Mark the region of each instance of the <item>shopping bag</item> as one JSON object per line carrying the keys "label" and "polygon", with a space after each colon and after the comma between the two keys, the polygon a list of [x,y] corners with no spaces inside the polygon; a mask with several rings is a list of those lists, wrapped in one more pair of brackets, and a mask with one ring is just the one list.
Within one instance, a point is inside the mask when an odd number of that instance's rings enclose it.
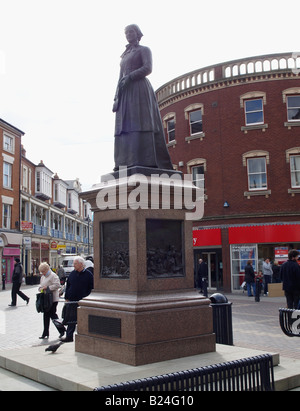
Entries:
{"label": "shopping bag", "polygon": [[78,303],[76,302],[66,302],[64,305],[64,306],[62,311],[63,325],[76,324],[77,322],[77,313]]}
{"label": "shopping bag", "polygon": [[36,309],[38,313],[43,312],[41,313],[45,313],[49,312],[53,304],[53,297],[52,292],[46,292],[48,291],[42,293],[38,293],[36,296]]}

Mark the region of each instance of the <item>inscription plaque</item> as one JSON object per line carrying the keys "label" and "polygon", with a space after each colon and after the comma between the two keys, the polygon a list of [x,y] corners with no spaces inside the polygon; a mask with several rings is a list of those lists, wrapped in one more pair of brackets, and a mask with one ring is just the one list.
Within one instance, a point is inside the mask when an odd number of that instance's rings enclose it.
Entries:
{"label": "inscription plaque", "polygon": [[89,315],[88,320],[88,328],[90,333],[106,335],[106,336],[115,337],[121,338],[121,319],[108,317],[98,316]]}
{"label": "inscription plaque", "polygon": [[147,278],[158,278],[181,277],[185,276],[184,265],[183,221],[179,220],[147,219],[146,224],[147,254]]}
{"label": "inscription plaque", "polygon": [[129,269],[129,224],[127,220],[123,221],[118,221],[101,223],[100,231],[101,233],[101,275],[103,278],[124,279],[129,279],[130,272]]}

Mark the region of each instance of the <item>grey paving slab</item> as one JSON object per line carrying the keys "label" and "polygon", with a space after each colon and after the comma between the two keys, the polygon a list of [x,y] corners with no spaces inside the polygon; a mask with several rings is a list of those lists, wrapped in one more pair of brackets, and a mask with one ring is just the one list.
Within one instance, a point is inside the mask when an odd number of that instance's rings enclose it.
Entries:
{"label": "grey paving slab", "polygon": [[[37,292],[37,286],[26,286],[21,288],[30,298],[29,306],[22,300],[18,299],[18,304],[16,308],[7,307],[10,302],[10,290],[0,292],[0,367],[7,370],[1,370],[0,379],[0,390],[8,386],[12,382],[13,372],[23,377],[22,387],[30,389],[38,389],[49,386],[58,390],[90,390],[97,386],[151,376],[198,367],[204,365],[223,362],[247,356],[255,355],[260,352],[280,353],[280,363],[276,370],[281,388],[290,389],[297,386],[300,355],[300,338],[290,338],[284,335],[280,329],[278,317],[278,309],[285,306],[285,299],[263,297],[259,303],[244,295],[230,294],[226,295],[232,303],[234,340],[234,347],[226,346],[218,346],[218,352],[160,363],[152,364],[140,367],[132,367],[74,352],[74,343],[63,345],[54,356],[45,352],[45,347],[57,340],[58,334],[55,328],[51,323],[49,341],[42,341],[38,338],[42,332],[42,315],[37,313],[35,307],[35,296]],[[63,299],[59,305],[58,312],[60,316],[63,304]],[[34,380],[41,386],[35,387],[31,381],[26,379]]]}

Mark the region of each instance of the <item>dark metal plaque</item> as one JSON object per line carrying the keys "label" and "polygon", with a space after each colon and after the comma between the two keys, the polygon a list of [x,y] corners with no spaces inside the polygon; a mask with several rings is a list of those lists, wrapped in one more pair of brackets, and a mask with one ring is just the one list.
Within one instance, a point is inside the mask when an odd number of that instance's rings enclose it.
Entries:
{"label": "dark metal plaque", "polygon": [[185,276],[184,263],[184,252],[183,229],[183,221],[179,220],[147,219],[146,224],[147,250],[147,278],[160,278],[183,277]]}
{"label": "dark metal plaque", "polygon": [[95,334],[99,334],[107,336],[121,338],[121,319],[117,318],[114,318],[98,316],[89,315],[88,322],[88,326],[89,332]]}
{"label": "dark metal plaque", "polygon": [[122,279],[129,279],[130,272],[129,267],[129,222],[127,221],[118,221],[102,223],[100,228],[101,236],[101,275],[103,278]]}

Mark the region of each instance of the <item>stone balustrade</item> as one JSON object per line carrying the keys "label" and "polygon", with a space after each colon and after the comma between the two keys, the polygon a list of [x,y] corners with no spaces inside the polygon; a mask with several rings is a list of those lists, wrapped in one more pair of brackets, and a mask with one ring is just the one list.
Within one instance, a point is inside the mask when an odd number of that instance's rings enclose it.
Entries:
{"label": "stone balustrade", "polygon": [[286,72],[290,72],[296,75],[300,75],[300,52],[286,53],[258,56],[227,62],[203,68],[187,73],[172,80],[161,87],[156,92],[157,98],[159,104],[172,97],[177,94],[217,82],[226,81],[237,78],[247,76],[252,76],[264,74]]}

